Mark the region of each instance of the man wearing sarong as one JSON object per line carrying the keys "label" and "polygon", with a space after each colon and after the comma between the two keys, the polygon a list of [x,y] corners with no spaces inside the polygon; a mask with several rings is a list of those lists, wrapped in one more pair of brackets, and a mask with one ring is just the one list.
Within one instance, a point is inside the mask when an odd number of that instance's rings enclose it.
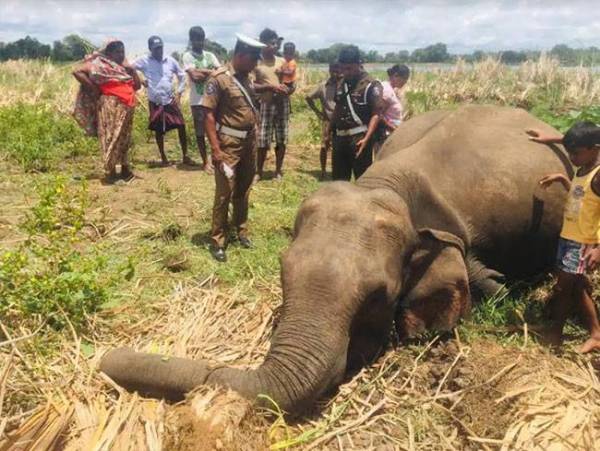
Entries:
{"label": "man wearing sarong", "polygon": [[[169,130],[178,129],[179,140],[183,155],[183,164],[195,164],[187,155],[187,143],[184,119],[179,106],[181,95],[185,88],[185,74],[176,60],[169,56],[164,56],[164,48],[162,39],[157,36],[151,36],[148,41],[149,54],[139,58],[133,63],[133,67],[144,74],[147,84],[147,90],[149,102],[149,129],[154,131],[157,144],[163,165],[169,164],[164,149],[164,136]],[[177,92],[174,91],[173,80],[176,76],[178,81]]]}
{"label": "man wearing sarong", "polygon": [[125,51],[123,42],[111,39],[102,49],[86,58],[83,64],[73,72],[74,77],[78,80],[81,86],[77,96],[74,117],[89,136],[98,136],[103,155],[105,172],[103,182],[112,183],[117,180],[116,165],[121,164],[121,178],[128,180],[134,178],[128,162],[127,154],[130,147],[135,103],[135,91],[140,89],[141,84],[136,71],[125,61]]}

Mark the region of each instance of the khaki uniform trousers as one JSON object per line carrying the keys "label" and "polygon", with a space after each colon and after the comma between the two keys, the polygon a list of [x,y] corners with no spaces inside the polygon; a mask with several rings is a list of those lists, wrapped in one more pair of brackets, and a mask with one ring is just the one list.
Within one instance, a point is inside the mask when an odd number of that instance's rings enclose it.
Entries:
{"label": "khaki uniform trousers", "polygon": [[238,138],[220,134],[221,150],[225,154],[223,162],[231,167],[234,173],[230,178],[225,174],[222,163],[216,164],[214,173],[216,185],[212,221],[212,237],[213,245],[220,247],[226,247],[229,229],[228,214],[229,206],[232,202],[233,208],[232,226],[236,229],[238,237],[247,237],[248,231],[248,205],[249,195],[256,169],[256,133],[251,133],[245,138]]}

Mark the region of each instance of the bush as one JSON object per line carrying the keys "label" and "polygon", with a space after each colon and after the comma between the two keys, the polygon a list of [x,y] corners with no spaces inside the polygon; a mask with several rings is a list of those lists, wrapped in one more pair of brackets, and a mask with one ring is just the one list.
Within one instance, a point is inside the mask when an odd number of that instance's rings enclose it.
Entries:
{"label": "bush", "polygon": [[562,133],[564,133],[575,123],[581,121],[590,121],[600,125],[600,107],[596,106],[586,107],[579,110],[571,110],[566,113],[559,114],[552,112],[548,107],[541,105],[533,108],[531,112],[540,119],[554,127]]}
{"label": "bush", "polygon": [[95,311],[108,300],[108,290],[113,282],[110,277],[105,275],[106,259],[94,250],[85,254],[77,249],[83,236],[82,231],[85,224],[85,210],[87,203],[86,185],[68,186],[64,178],[54,178],[51,182],[38,186],[39,200],[21,226],[27,237],[26,242],[16,249],[4,252],[0,257],[0,316],[8,319],[8,323],[31,326],[45,320],[56,329],[61,329],[70,322],[77,330],[86,323],[86,316]]}
{"label": "bush", "polygon": [[0,108],[0,136],[2,136],[2,143],[0,147],[0,153],[21,165],[25,171],[47,171],[54,168],[61,160],[94,153],[97,148],[97,140],[85,136],[83,132],[72,118],[35,105],[19,104]]}

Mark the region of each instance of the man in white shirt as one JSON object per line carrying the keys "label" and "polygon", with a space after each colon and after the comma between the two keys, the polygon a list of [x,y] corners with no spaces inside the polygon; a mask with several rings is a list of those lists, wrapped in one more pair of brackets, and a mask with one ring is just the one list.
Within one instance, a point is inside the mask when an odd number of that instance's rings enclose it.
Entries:
{"label": "man in white shirt", "polygon": [[[192,160],[187,156],[187,143],[184,118],[179,107],[179,100],[185,88],[185,75],[176,60],[169,56],[164,56],[162,39],[157,36],[151,36],[148,41],[149,54],[135,60],[132,67],[143,73],[146,82],[149,104],[149,129],[154,131],[157,144],[163,164],[169,164],[164,149],[164,136],[169,130],[177,129],[183,156],[183,164],[193,164]],[[173,78],[178,79],[177,91],[174,92]]]}
{"label": "man in white shirt", "polygon": [[184,69],[190,80],[190,104],[198,147],[203,163],[203,170],[208,173],[212,173],[213,169],[212,163],[207,154],[204,127],[204,110],[201,106],[202,98],[204,94],[206,81],[220,65],[216,56],[211,52],[204,50],[205,38],[205,33],[202,27],[195,26],[189,29],[189,46],[182,58]]}

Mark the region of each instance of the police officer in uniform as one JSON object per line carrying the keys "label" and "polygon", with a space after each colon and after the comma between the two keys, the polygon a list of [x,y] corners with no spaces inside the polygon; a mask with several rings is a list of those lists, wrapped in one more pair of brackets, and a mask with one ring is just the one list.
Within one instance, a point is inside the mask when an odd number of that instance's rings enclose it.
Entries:
{"label": "police officer in uniform", "polygon": [[373,145],[378,136],[377,132],[380,118],[384,108],[382,96],[383,89],[381,83],[372,77],[362,68],[359,50],[356,46],[347,46],[341,49],[338,58],[339,68],[343,76],[336,93],[336,105],[332,122],[334,133],[333,143],[332,176],[333,180],[350,180],[353,173],[355,179],[361,176],[371,164],[373,160]]}
{"label": "police officer in uniform", "polygon": [[219,262],[226,262],[225,249],[227,245],[228,229],[228,211],[229,203],[233,203],[233,213],[232,224],[236,229],[239,244],[245,248],[251,248],[252,244],[248,237],[248,200],[256,166],[256,134],[257,114],[254,89],[248,75],[256,66],[264,45],[258,41],[238,34],[232,62],[216,70],[207,83],[201,106],[206,109],[205,122],[205,131],[211,146],[215,170],[216,189],[213,209],[210,253]]}

